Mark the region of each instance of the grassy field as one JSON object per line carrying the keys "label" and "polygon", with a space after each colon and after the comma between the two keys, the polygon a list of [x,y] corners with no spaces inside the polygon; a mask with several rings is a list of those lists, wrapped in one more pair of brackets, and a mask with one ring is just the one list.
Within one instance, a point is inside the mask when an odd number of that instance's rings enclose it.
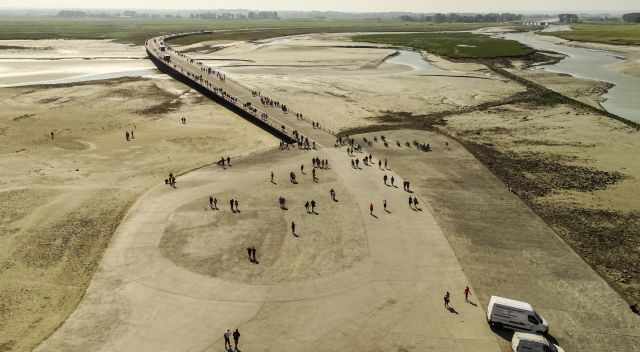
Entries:
{"label": "grassy field", "polygon": [[640,45],[640,24],[578,24],[570,26],[574,29],[570,31],[550,32],[542,32],[539,34],[551,35],[574,41],[591,42],[620,45]]}
{"label": "grassy field", "polygon": [[382,34],[360,35],[352,37],[352,40],[360,42],[367,42],[408,47],[427,51],[439,55],[452,58],[486,58],[515,57],[527,55],[532,53],[533,49],[523,45],[516,41],[492,38],[488,36],[463,32],[465,33],[424,33]]}
{"label": "grassy field", "polygon": [[149,38],[162,34],[203,30],[228,30],[232,32],[223,32],[208,36],[199,36],[183,39],[182,45],[204,40],[222,39],[245,40],[259,40],[278,36],[319,32],[381,32],[416,31],[423,32],[447,30],[469,30],[496,25],[494,24],[482,24],[444,23],[440,24],[391,21],[361,20],[345,21],[304,20],[278,21],[274,20],[254,21],[215,21],[183,19],[179,20],[91,19],[84,20],[48,18],[0,18],[0,40],[19,39],[113,39],[120,43],[142,44]]}

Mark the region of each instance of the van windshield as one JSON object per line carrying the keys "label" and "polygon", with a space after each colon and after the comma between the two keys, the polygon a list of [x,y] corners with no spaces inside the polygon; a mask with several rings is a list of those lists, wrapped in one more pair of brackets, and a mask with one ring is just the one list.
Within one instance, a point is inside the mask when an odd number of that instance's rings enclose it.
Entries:
{"label": "van windshield", "polygon": [[542,323],[543,321],[542,317],[541,317],[535,312],[533,312],[534,315],[539,322]]}

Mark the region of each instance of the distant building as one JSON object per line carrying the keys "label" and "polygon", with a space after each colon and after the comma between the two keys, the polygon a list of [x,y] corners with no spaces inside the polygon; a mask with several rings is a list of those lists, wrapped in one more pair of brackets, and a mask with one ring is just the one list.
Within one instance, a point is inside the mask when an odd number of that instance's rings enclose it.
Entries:
{"label": "distant building", "polygon": [[579,17],[575,14],[560,14],[559,17],[559,22],[563,24],[567,24],[576,23],[579,21]]}

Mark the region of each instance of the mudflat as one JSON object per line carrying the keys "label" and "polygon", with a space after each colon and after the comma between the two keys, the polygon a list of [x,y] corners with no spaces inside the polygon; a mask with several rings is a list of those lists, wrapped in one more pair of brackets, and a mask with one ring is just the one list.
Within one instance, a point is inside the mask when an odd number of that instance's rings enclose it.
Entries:
{"label": "mudflat", "polygon": [[[0,218],[1,306],[0,339],[3,350],[29,351],[62,323],[78,304],[116,228],[133,202],[151,186],[162,182],[170,172],[176,174],[211,162],[222,154],[236,157],[274,146],[278,143],[270,135],[244,123],[231,113],[193,93],[189,88],[173,81],[146,79],[120,79],[63,86],[39,86],[0,89],[0,100],[4,108],[0,112],[0,145],[2,176],[0,183],[0,198],[3,205]],[[179,117],[185,115],[189,118],[187,125],[179,125]],[[125,141],[125,131],[133,132],[135,139]]]}

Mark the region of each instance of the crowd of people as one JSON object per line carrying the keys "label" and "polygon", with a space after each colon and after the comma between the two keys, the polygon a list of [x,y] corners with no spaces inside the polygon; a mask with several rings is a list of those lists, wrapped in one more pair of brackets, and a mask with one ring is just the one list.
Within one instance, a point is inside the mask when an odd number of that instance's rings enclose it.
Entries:
{"label": "crowd of people", "polygon": [[[214,85],[213,80],[225,81],[225,75],[209,67],[205,67],[202,63],[189,58],[180,53],[173,53],[189,63],[200,67],[202,74],[196,74],[182,69],[174,64],[174,67],[204,85],[221,98],[242,108],[265,122],[270,118],[266,112],[260,110],[250,102],[246,102],[242,105],[239,104],[239,98]],[[364,152],[361,145],[353,138],[338,136],[336,140],[336,147],[345,146],[353,169],[362,170],[361,165],[368,167],[375,166],[376,162],[372,154],[360,155]],[[287,150],[291,147],[296,147],[301,150],[316,150],[316,142],[305,136],[297,130],[293,130],[291,134],[295,142],[292,144],[282,140],[280,144],[280,150]],[[285,113],[289,111],[288,107],[279,101],[266,96],[255,89],[250,92],[254,98],[258,98],[263,107],[279,109]],[[224,334],[225,351],[239,351],[238,346],[240,334],[236,328],[233,332],[227,330]],[[318,182],[316,169],[322,170],[329,169],[329,160],[313,156],[311,173],[313,182]],[[382,142],[387,148],[389,144],[386,136],[374,136],[372,141],[363,136],[362,143],[366,146],[371,146],[375,143]],[[320,204],[314,198],[304,202],[306,213],[318,215],[316,211]],[[252,245],[246,248],[249,263],[258,264],[256,247]],[[421,211],[419,199],[414,195],[409,195],[408,200],[410,208],[415,211]],[[394,175],[385,173],[382,177],[384,185],[396,188]],[[229,202],[231,213],[240,213],[238,198],[231,198]],[[387,159],[383,158],[377,160],[378,169],[384,171],[390,171]],[[414,146],[421,151],[431,151],[431,144],[414,141]],[[232,166],[230,157],[221,157],[217,164],[224,168]],[[209,209],[218,210],[218,199],[212,195],[209,199]],[[447,291],[444,296],[444,302],[445,308],[451,311],[451,294]],[[287,201],[285,197],[278,196],[278,206],[283,210],[287,210]],[[299,237],[296,221],[290,221],[291,233],[294,237]],[[403,191],[411,194],[410,181],[403,180]],[[171,173],[165,183],[175,188],[176,180]],[[289,171],[289,181],[293,184],[298,184],[295,172]],[[338,202],[335,191],[332,187],[329,191],[329,196],[332,202]],[[385,212],[390,214],[387,199],[382,199],[382,207]],[[369,207],[370,215],[376,217],[374,203],[370,202]],[[469,303],[470,290],[468,286],[464,290],[465,301]],[[311,121],[312,129],[321,129],[320,122]],[[270,174],[270,183],[277,185],[273,170]],[[126,131],[126,139],[134,138],[133,131]],[[296,119],[301,120],[305,119],[302,113],[295,112]],[[300,165],[300,174],[305,175],[304,165]],[[286,134],[286,127],[282,125],[282,132]],[[181,123],[186,124],[186,118],[182,117]],[[410,143],[406,141],[405,146],[410,147]],[[402,146],[397,140],[395,145]]]}

